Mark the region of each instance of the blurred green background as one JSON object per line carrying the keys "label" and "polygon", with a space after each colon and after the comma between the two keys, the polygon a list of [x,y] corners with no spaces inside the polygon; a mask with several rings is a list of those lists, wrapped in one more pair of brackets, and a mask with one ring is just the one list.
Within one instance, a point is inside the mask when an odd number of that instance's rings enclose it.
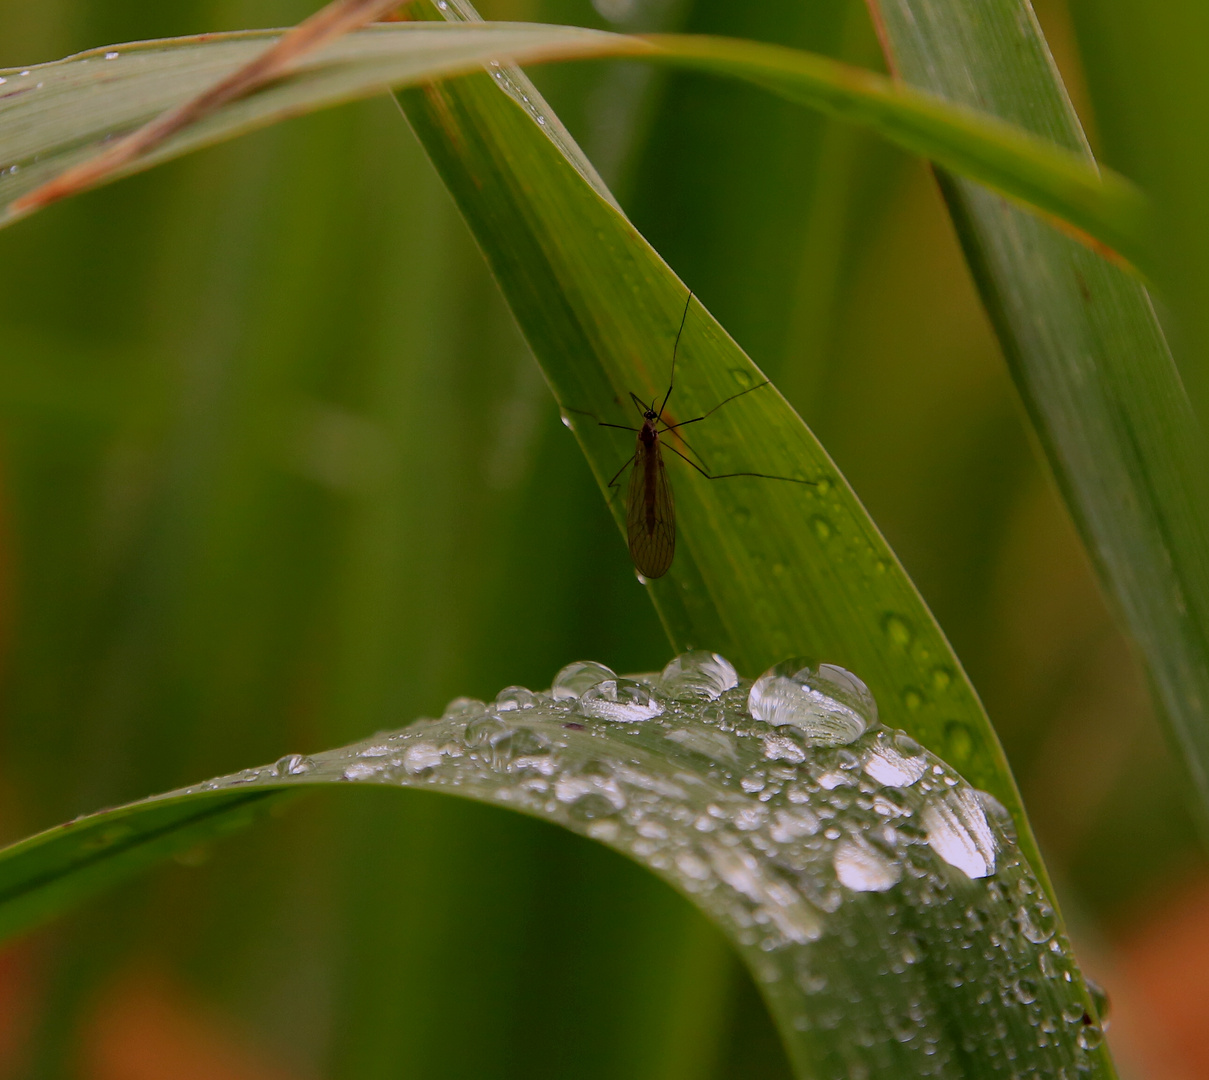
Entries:
{"label": "blurred green background", "polygon": [[[628,671],[662,667],[670,650],[591,478],[462,222],[392,101],[385,98],[285,124],[56,207],[0,235],[0,840],[7,842],[76,814],[300,751],[322,749],[440,711],[457,694],[490,697],[508,683],[544,687],[565,662],[588,657]],[[733,84],[624,63],[540,69],[534,76],[646,236],[798,408],[849,477],[953,639],[1005,743],[1089,970],[1114,994],[1124,1071],[1196,1076],[1151,1045],[1173,1012],[1150,1016],[1173,974],[1151,941],[1209,950],[1209,875],[1133,656],[1106,612],[1070,523],[1043,471],[928,170],[867,136]],[[757,995],[716,932],[667,888],[613,854],[517,816],[411,792],[360,792],[299,802],[283,817],[126,888],[0,954],[0,1077],[154,1078],[783,1078],[788,1070]],[[1165,317],[1197,406],[1209,403],[1209,316],[1195,300],[1209,293],[1209,84],[1200,68],[1209,22],[1201,0],[1045,0],[1037,11],[1100,155],[1156,192],[1170,239]],[[880,67],[868,16],[858,0],[481,0],[485,17],[728,34],[777,41]],[[124,40],[296,22],[318,5],[302,0],[0,0],[0,66],[26,64]]]}

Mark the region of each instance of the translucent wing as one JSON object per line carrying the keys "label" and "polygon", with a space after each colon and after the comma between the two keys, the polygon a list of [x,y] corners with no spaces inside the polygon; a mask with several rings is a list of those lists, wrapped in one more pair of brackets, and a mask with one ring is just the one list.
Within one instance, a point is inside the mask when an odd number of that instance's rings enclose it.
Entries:
{"label": "translucent wing", "polygon": [[627,533],[629,549],[636,568],[646,578],[657,578],[665,575],[673,560],[675,545],[675,517],[673,495],[657,440],[647,447],[639,437],[629,486],[627,504]]}

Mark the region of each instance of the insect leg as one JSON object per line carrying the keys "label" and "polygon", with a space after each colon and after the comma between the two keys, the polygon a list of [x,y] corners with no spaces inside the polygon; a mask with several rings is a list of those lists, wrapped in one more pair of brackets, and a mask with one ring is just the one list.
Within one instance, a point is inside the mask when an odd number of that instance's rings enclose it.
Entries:
{"label": "insect leg", "polygon": [[815,486],[816,482],[800,478],[789,477],[753,472],[737,472],[725,474],[713,474],[704,469],[669,443],[666,448],[675,453],[708,479],[712,480],[739,477],[753,477],[779,480]]}
{"label": "insect leg", "polygon": [[614,424],[606,422],[598,422],[598,425],[610,428],[625,430],[633,432],[637,432],[641,429],[629,426]]}
{"label": "insect leg", "polygon": [[726,404],[740,397],[770,384],[769,379],[732,395],[720,402],[703,415],[675,424],[666,425],[669,431],[707,418]]}
{"label": "insect leg", "polygon": [[661,435],[668,431],[684,445],[690,452],[694,454],[705,468],[708,469],[708,465],[704,460],[703,456],[690,445],[677,430],[666,428],[657,433]]}
{"label": "insect leg", "polygon": [[622,474],[634,461],[637,455],[636,451],[617,472],[607,485],[609,488],[613,488]]}

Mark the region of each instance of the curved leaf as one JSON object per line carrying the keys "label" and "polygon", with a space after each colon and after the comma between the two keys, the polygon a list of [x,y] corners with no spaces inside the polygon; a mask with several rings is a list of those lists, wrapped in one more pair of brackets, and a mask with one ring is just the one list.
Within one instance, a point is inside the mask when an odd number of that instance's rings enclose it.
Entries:
{"label": "curved leaf", "polygon": [[[942,188],[1016,383],[1104,587],[1146,661],[1160,709],[1169,724],[1198,799],[1202,823],[1209,822],[1209,531],[1203,438],[1146,290],[1135,281],[991,194],[956,177],[942,176]],[[883,31],[894,64],[906,80],[958,101],[975,102],[1091,158],[1086,141],[1026,0],[992,0],[973,10],[961,0],[879,0]]]}
{"label": "curved leaf", "polygon": [[[927,95],[903,90],[882,77],[819,56],[775,46],[715,38],[670,35],[639,38],[577,28],[520,24],[447,24],[402,23],[362,29],[305,58],[290,74],[226,105],[171,136],[154,151],[109,175],[122,175],[278,119],[384,90],[475,70],[485,62],[505,57],[520,63],[625,55],[742,78],[790,99],[870,127],[890,141],[993,186],[1067,223],[1130,259],[1145,263],[1148,217],[1144,198],[1126,180],[1108,171],[1099,172],[1077,155],[1000,121]],[[280,40],[278,33],[262,31],[147,42],[95,50],[54,63],[0,72],[0,195],[10,220],[40,206],[38,189],[161,114],[209,90]],[[90,185],[99,179],[88,172],[80,181]]]}
{"label": "curved leaf", "polygon": [[71,822],[0,852],[0,934],[12,931],[127,872],[244,823],[255,810],[304,787],[361,784],[413,787],[483,801],[550,821],[622,852],[671,884],[722,928],[743,957],[772,1007],[799,1076],[828,1080],[864,1076],[1102,1075],[1105,1060],[1095,1013],[1045,892],[1013,841],[1009,815],[907,736],[869,722],[877,711],[846,672],[822,669],[801,682],[737,684],[732,668],[718,656],[699,654],[674,660],[662,677],[633,683],[592,664],[571,665],[548,696],[509,687],[490,705],[459,698],[442,717],[308,758],[299,756]]}

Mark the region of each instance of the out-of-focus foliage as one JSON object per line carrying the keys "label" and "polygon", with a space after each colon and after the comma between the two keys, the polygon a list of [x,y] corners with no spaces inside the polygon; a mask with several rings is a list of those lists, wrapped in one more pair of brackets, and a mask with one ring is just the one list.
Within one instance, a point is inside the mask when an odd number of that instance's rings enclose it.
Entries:
{"label": "out-of-focus foliage", "polygon": [[[297,750],[335,745],[514,681],[543,686],[564,662],[589,655],[623,671],[660,668],[669,650],[586,469],[451,203],[390,101],[380,100],[291,123],[53,209],[0,236],[6,286],[0,293],[0,601],[4,636],[0,830],[7,841],[76,814]],[[1106,926],[1193,859],[1190,829],[1128,650],[1106,616],[1072,532],[1030,449],[1009,384],[926,170],[860,134],[721,81],[622,64],[537,72],[538,80],[642,231],[804,415],[858,491],[952,638],[1006,743],[1049,860],[1072,903]],[[206,864],[175,867],[36,937],[2,977],[21,981],[16,1076],[99,1075],[108,1031],[135,1031],[136,985],[167,986],[157,1001],[204,1000],[287,1076],[783,1077],[785,1065],[760,1003],[717,936],[666,889],[615,857],[539,825],[452,801],[372,792],[312,803],[227,845]],[[1209,276],[1200,149],[1184,136],[1209,104],[1191,28],[1203,14],[1194,0],[1071,0],[1070,13],[1054,0],[1039,13],[1069,73],[1085,71],[1090,124],[1110,164],[1166,193],[1182,260],[1172,296],[1178,355],[1198,399],[1206,330],[1195,300]],[[487,17],[720,33],[790,44],[876,66],[877,48],[861,4],[502,0],[479,5]],[[298,0],[2,1],[0,65],[52,59],[102,42],[295,22],[312,8]]]}

